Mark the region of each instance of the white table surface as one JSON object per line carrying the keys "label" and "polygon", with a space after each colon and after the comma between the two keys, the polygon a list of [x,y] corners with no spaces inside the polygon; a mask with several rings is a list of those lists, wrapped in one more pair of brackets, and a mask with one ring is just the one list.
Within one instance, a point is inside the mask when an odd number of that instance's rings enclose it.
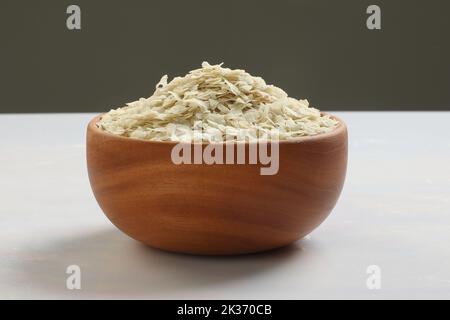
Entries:
{"label": "white table surface", "polygon": [[[338,112],[348,125],[350,138],[348,175],[341,198],[329,218],[307,238],[283,249],[261,254],[236,257],[201,257],[167,253],[149,248],[136,242],[120,232],[104,217],[91,192],[85,166],[85,127],[92,114],[0,115],[0,299],[56,298],[219,299],[253,299],[356,298],[368,299],[391,298],[450,298],[450,112],[358,112]],[[66,267],[75,264],[82,270],[81,290],[67,290],[66,285]],[[369,290],[366,285],[368,265],[378,265],[381,270],[381,290]]]}

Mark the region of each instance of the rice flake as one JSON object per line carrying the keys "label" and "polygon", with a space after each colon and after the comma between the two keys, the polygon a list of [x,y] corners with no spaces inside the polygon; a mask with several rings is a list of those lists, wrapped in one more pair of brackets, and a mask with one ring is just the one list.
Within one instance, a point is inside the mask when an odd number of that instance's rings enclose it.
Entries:
{"label": "rice flake", "polygon": [[[322,115],[319,110],[309,106],[308,100],[298,100],[290,97],[281,89],[272,85],[267,85],[262,78],[253,76],[243,70],[225,68],[220,65],[211,65],[204,61],[201,68],[191,71],[185,77],[177,77],[168,83],[168,76],[164,75],[158,83],[152,96],[128,103],[123,107],[114,109],[103,115],[97,126],[110,133],[126,137],[156,141],[176,141],[190,142],[196,139],[206,142],[251,140],[270,136],[271,130],[278,130],[278,139],[284,140],[330,132],[338,125],[337,121],[327,115]],[[202,131],[201,138],[196,137],[195,131],[199,129]]]}

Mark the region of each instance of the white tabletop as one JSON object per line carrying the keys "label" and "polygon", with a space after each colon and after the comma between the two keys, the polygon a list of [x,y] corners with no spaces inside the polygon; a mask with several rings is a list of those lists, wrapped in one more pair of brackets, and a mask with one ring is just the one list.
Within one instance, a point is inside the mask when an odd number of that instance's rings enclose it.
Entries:
{"label": "white tabletop", "polygon": [[[201,257],[167,253],[149,248],[134,241],[116,229],[101,212],[90,190],[85,163],[85,127],[92,114],[0,115],[0,299],[33,298],[79,298],[222,299],[383,298],[450,298],[450,112],[409,113],[387,112],[338,112],[348,125],[350,140],[348,175],[341,198],[329,218],[307,238],[283,249],[261,254],[233,257]],[[77,264],[81,270],[81,290],[69,290],[66,286],[66,267]],[[367,286],[367,267],[377,265],[381,271],[381,288],[369,290]]]}

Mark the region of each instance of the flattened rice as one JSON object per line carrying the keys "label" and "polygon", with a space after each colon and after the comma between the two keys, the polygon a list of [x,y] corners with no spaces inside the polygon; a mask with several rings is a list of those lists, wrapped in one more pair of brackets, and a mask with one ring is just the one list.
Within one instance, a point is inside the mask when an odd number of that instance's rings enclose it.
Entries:
{"label": "flattened rice", "polygon": [[[233,70],[204,62],[201,68],[191,71],[185,77],[177,77],[168,83],[168,78],[165,74],[156,86],[154,94],[148,98],[142,98],[105,114],[97,124],[102,129],[110,133],[126,137],[157,141],[181,141],[188,142],[200,140],[206,142],[229,141],[250,141],[270,136],[271,130],[277,130],[279,139],[283,140],[329,132],[337,126],[338,122],[326,115],[321,115],[319,110],[309,106],[308,100],[298,100],[290,97],[281,89],[272,85],[267,85],[262,78],[253,76],[243,70]],[[201,132],[201,137],[196,136],[197,132]]]}

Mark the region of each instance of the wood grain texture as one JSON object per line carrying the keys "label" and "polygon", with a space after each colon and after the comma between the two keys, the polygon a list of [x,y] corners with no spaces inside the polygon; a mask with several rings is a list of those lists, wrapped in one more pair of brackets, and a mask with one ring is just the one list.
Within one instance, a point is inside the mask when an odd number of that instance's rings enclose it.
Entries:
{"label": "wood grain texture", "polygon": [[347,162],[347,130],[343,121],[339,119],[340,125],[331,133],[279,142],[279,170],[276,175],[264,176],[259,174],[261,165],[239,164],[229,165],[185,164],[175,165],[170,158],[174,142],[156,142],[120,137],[107,133],[96,127],[100,115],[89,123],[87,130],[87,163],[90,182],[95,196],[104,213],[118,228],[131,237],[153,247],[176,252],[211,255],[243,254],[267,250],[286,245],[305,236],[318,226],[331,212],[340,194],[345,178]]}

